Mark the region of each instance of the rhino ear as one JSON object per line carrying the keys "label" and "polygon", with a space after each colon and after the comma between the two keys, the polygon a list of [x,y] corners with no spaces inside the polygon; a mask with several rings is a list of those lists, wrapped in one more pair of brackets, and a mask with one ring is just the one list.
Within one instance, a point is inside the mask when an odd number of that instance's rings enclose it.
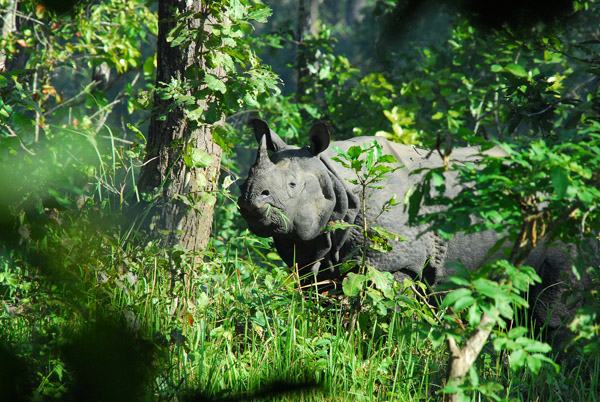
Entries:
{"label": "rhino ear", "polygon": [[266,135],[267,143],[267,149],[273,151],[278,151],[282,150],[288,146],[275,132],[271,130],[268,124],[265,120],[258,118],[253,118],[248,121],[248,123],[253,129],[256,140],[260,145],[262,137]]}
{"label": "rhino ear", "polygon": [[325,122],[316,122],[312,127],[310,131],[310,150],[313,155],[317,155],[327,149],[330,143],[330,135],[331,129],[329,125]]}

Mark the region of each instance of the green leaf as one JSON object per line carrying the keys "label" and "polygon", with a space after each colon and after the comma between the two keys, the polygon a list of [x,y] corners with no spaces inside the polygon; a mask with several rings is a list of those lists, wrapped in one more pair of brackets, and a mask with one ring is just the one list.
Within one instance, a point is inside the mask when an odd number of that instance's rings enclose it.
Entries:
{"label": "green leaf", "polygon": [[512,319],[513,317],[514,311],[511,306],[510,302],[503,300],[496,302],[496,307],[501,315],[507,319]]}
{"label": "green leaf", "polygon": [[479,386],[479,379],[477,371],[474,365],[471,365],[469,368],[469,374],[471,385],[476,387]]}
{"label": "green leaf", "polygon": [[447,394],[452,394],[457,393],[462,391],[462,388],[458,386],[450,385],[446,385],[441,391]]}
{"label": "green leaf", "polygon": [[166,40],[171,42],[171,46],[174,47],[180,46],[184,44],[184,42],[187,43],[187,41],[191,40],[190,35],[184,31],[175,32],[176,28],[171,32],[171,37]]}
{"label": "green leaf", "polygon": [[524,336],[528,331],[528,329],[524,327],[515,327],[508,332],[508,337],[511,339],[515,339]]}
{"label": "green leaf", "polygon": [[262,23],[266,23],[268,18],[271,14],[271,9],[267,6],[263,4],[254,4],[251,9],[246,18],[249,20],[255,20]]}
{"label": "green leaf", "polygon": [[207,179],[204,175],[200,174],[199,174],[196,179],[196,183],[197,183],[199,189],[201,189],[205,187],[208,183]]}
{"label": "green leaf", "polygon": [[443,112],[439,111],[438,111],[430,118],[435,121],[438,120],[442,119],[445,115]]}
{"label": "green leaf", "polygon": [[133,131],[136,137],[137,137],[141,144],[146,144],[146,139],[143,134],[138,128],[134,126],[130,123],[127,123],[127,128],[128,128]]}
{"label": "green leaf", "polygon": [[457,312],[463,310],[463,309],[472,305],[476,302],[476,299],[470,296],[466,296],[457,300],[455,304],[454,303],[454,308]]}
{"label": "green leaf", "polygon": [[466,393],[459,393],[458,395],[457,402],[471,402],[471,396]]}
{"label": "green leaf", "polygon": [[216,76],[208,73],[206,73],[204,80],[207,87],[215,91],[223,93],[226,93],[227,89],[227,88],[224,82]]}
{"label": "green leaf", "polygon": [[567,172],[564,168],[560,167],[556,167],[552,169],[550,174],[553,186],[556,193],[558,197],[562,198],[566,194],[567,188],[569,184],[569,177]]}
{"label": "green leaf", "polygon": [[[369,229],[371,230],[378,236],[387,239],[391,241],[395,241],[399,242],[407,240],[400,235],[396,233],[390,231],[384,228],[377,226],[373,226]],[[392,199],[388,201],[393,201],[393,199]],[[390,205],[394,205],[392,202]]]}
{"label": "green leaf", "polygon": [[382,151],[381,147],[377,141],[373,141],[371,144],[371,146],[373,150],[373,156],[375,160],[378,160],[382,155]]}
{"label": "green leaf", "polygon": [[356,296],[363,288],[366,279],[365,275],[361,275],[353,273],[349,273],[344,279],[342,283],[342,288],[345,295],[351,297]]}
{"label": "green leaf", "polygon": [[468,279],[465,278],[461,276],[454,275],[450,277],[449,276],[448,281],[455,284],[459,286],[468,287],[471,285],[471,284]]}
{"label": "green leaf", "polygon": [[549,357],[544,355],[538,354],[534,354],[534,356],[542,362],[544,362],[548,363],[554,367],[556,373],[558,373],[560,370],[560,366],[556,363]]}
{"label": "green leaf", "polygon": [[518,77],[527,77],[528,74],[524,67],[518,64],[512,63],[508,63],[504,68],[504,70],[509,72],[514,75]]}
{"label": "green leaf", "polygon": [[[216,202],[216,196],[215,194],[211,192],[206,192],[204,191],[200,193],[200,198],[205,204],[210,205],[214,205]],[[201,209],[200,211],[199,209],[198,211],[202,213]]]}
{"label": "green leaf", "polygon": [[466,297],[472,297],[472,291],[469,289],[464,288],[460,288],[460,289],[455,290],[448,294],[444,299],[442,303],[442,307],[448,307],[453,305],[460,299]]}
{"label": "green leaf", "polygon": [[509,339],[505,337],[499,337],[493,340],[493,342],[494,350],[499,351],[505,349],[507,349],[507,345],[511,344],[510,343]]}
{"label": "green leaf", "polygon": [[542,364],[542,360],[540,359],[538,354],[534,355],[527,356],[527,364],[529,368],[533,373],[538,374],[540,370]]}
{"label": "green leaf", "polygon": [[351,169],[356,172],[360,172],[364,163],[364,161],[356,159],[352,159],[351,162]]}
{"label": "green leaf", "polygon": [[373,288],[369,287],[366,291],[366,295],[370,298],[374,306],[380,304],[383,299],[381,292]]}
{"label": "green leaf", "polygon": [[266,254],[266,255],[269,260],[277,261],[281,261],[281,257],[277,253],[273,252],[270,252]]}
{"label": "green leaf", "polygon": [[393,298],[392,286],[395,280],[393,276],[390,272],[382,271],[377,270],[371,267],[368,267],[367,274],[367,279],[374,283],[377,288],[383,293],[385,297],[389,298]]}
{"label": "green leaf", "polygon": [[[346,159],[350,158],[349,157],[345,151],[341,148],[337,146],[332,146],[332,149],[339,155],[345,158]],[[340,161],[339,158],[335,157],[337,158],[333,158],[334,160],[339,161]]]}
{"label": "green leaf", "polygon": [[358,146],[353,146],[348,149],[347,154],[350,159],[353,160],[357,159],[363,152],[363,151],[362,147]]}
{"label": "green leaf", "polygon": [[155,60],[156,54],[154,54],[154,55],[147,58],[143,65],[143,72],[145,76],[152,76],[155,66]]}
{"label": "green leaf", "polygon": [[443,185],[444,185],[445,180],[444,176],[438,173],[434,172],[432,172],[432,176],[433,182],[434,187],[439,187]]}
{"label": "green leaf", "polygon": [[490,298],[495,299],[499,297],[505,296],[505,292],[503,290],[496,282],[488,280],[481,278],[479,278],[473,281],[473,285],[477,292],[481,294]]}
{"label": "green leaf", "polygon": [[531,353],[548,353],[552,351],[552,347],[549,344],[540,342],[534,340],[530,340],[530,342],[526,345],[524,349],[528,352]]}
{"label": "green leaf", "polygon": [[198,122],[201,121],[205,111],[203,107],[199,105],[195,105],[194,107],[188,107],[184,109],[186,116],[192,121]]}
{"label": "green leaf", "polygon": [[190,158],[193,167],[198,168],[205,168],[211,165],[213,161],[213,157],[211,155],[204,151],[194,148],[191,153]]}
{"label": "green leaf", "polygon": [[511,367],[515,369],[522,367],[525,363],[527,356],[526,352],[521,349],[519,349],[515,351],[509,356],[509,362]]}
{"label": "green leaf", "polygon": [[326,225],[322,230],[323,232],[327,232],[340,229],[345,229],[343,230],[353,227],[360,228],[360,226],[355,224],[351,224],[344,221],[331,221],[326,224]]}
{"label": "green leaf", "polygon": [[473,304],[469,309],[468,317],[469,323],[469,325],[473,327],[477,326],[480,322],[482,314],[482,313],[477,304]]}
{"label": "green leaf", "polygon": [[397,159],[392,155],[388,154],[384,155],[383,155],[377,158],[377,163],[390,163],[388,164],[398,163]]}

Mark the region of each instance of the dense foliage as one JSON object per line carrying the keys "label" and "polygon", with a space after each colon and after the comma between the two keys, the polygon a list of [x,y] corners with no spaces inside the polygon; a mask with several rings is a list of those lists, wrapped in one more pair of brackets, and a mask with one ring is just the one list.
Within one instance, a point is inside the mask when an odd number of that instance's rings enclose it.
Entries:
{"label": "dense foliage", "polygon": [[[110,0],[80,4],[68,15],[55,15],[36,2],[0,0],[4,20],[19,20],[12,30],[4,21],[0,49],[6,68],[0,72],[0,255],[0,400],[265,400],[440,400],[444,392],[496,400],[598,400],[600,372],[598,270],[587,261],[574,261],[574,276],[589,276],[593,284],[586,293],[574,288],[569,298],[585,302],[569,327],[575,333],[561,348],[530,330],[523,315],[527,287],[537,281],[537,274],[521,264],[538,241],[562,240],[591,250],[600,230],[600,111],[598,6],[592,1],[575,1],[563,19],[524,26],[503,25],[497,30],[476,25],[470,13],[441,2],[412,14],[411,2],[369,1],[360,23],[338,18],[352,0],[322,3],[318,32],[304,41],[308,74],[301,75],[303,92],[294,94],[294,32],[296,1],[275,3],[271,24],[264,25],[271,10],[259,2],[236,0],[208,2],[217,22],[210,38],[181,29],[192,15],[184,15],[170,37],[174,47],[202,41],[208,50],[200,56],[209,66],[223,65],[227,71],[223,80],[202,71],[189,71],[189,83],[168,83],[157,90],[185,107],[192,124],[212,124],[224,112],[230,124],[214,134],[227,153],[210,248],[196,253],[164,247],[159,236],[138,233],[139,209],[131,209],[142,197],[136,186],[154,88],[157,19],[152,4],[141,0]],[[460,268],[443,292],[445,299],[434,307],[421,283],[398,283],[366,265],[344,283],[345,295],[324,295],[302,287],[293,269],[285,268],[267,240],[250,235],[238,215],[228,188],[250,161],[243,151],[249,137],[241,128],[249,113],[264,116],[285,140],[301,144],[313,120],[330,120],[337,138],[373,134],[449,155],[453,147],[466,145],[499,146],[510,155],[506,158],[487,158],[485,168],[447,165],[473,186],[452,201],[443,197],[443,170],[431,170],[411,194],[399,194],[389,205],[401,201],[413,221],[431,221],[445,238],[459,231],[496,230],[505,236],[510,260],[493,262],[472,273]],[[491,340],[461,382],[444,384],[451,349],[463,347],[489,315],[492,319]],[[356,167],[357,178],[387,175],[385,155],[367,156],[366,166],[359,158],[366,150],[356,149],[339,160]],[[420,215],[420,204],[449,205],[444,215]],[[416,20],[400,32],[393,25],[394,17],[405,13]],[[270,68],[260,57],[279,69],[287,84],[281,91]],[[420,18],[438,22],[430,36],[418,28]],[[383,250],[387,233],[364,229]]]}

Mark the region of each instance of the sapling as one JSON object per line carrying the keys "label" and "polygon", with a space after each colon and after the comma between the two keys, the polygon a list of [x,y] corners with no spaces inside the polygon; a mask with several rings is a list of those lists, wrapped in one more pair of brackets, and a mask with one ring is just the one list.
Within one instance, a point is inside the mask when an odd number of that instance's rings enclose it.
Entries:
{"label": "sapling", "polygon": [[[369,249],[379,252],[387,252],[391,250],[390,240],[401,241],[402,237],[373,224],[382,214],[390,211],[392,207],[399,205],[394,195],[386,201],[370,220],[367,213],[370,209],[367,205],[367,200],[371,197],[370,190],[378,190],[384,187],[376,185],[401,167],[397,167],[398,161],[393,155],[383,155],[381,147],[376,141],[360,146],[352,146],[346,152],[338,147],[332,148],[339,154],[333,160],[354,172],[356,179],[346,179],[352,184],[359,186],[361,197],[361,224],[335,223],[327,229],[331,230],[340,228],[359,227],[362,234],[362,244],[358,273],[349,272],[343,282],[342,289],[347,296],[356,297],[349,328],[351,332],[354,329],[357,317],[360,312],[365,295],[371,294],[375,307],[385,313],[385,305],[381,303],[381,299],[393,300],[392,284],[394,280],[393,276],[388,272],[379,271],[368,265],[367,257]],[[378,291],[372,289],[369,293],[367,287],[368,283],[376,284]],[[397,166],[388,166],[387,164],[394,164]]]}

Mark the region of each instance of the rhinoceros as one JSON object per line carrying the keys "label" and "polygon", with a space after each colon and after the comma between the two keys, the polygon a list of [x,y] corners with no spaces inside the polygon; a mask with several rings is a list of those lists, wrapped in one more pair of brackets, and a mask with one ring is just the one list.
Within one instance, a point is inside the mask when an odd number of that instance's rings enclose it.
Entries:
{"label": "rhinoceros", "polygon": [[[338,265],[354,253],[363,241],[361,230],[353,227],[331,231],[323,231],[328,222],[341,221],[360,225],[362,221],[360,190],[346,179],[355,178],[353,172],[331,159],[337,154],[331,145],[347,150],[352,146],[377,141],[385,154],[393,155],[403,168],[396,171],[386,179],[380,190],[372,190],[368,199],[368,219],[372,220],[393,193],[402,199],[412,186],[420,181],[424,173],[414,174],[415,170],[442,166],[443,161],[438,154],[414,147],[393,143],[381,137],[359,137],[331,143],[328,126],[324,123],[316,123],[310,130],[310,146],[302,147],[287,145],[261,118],[249,121],[259,145],[255,164],[250,168],[247,180],[240,186],[239,209],[252,232],[261,237],[272,237],[276,248],[283,261],[290,266],[297,264],[301,274],[312,272],[317,279],[336,278]],[[398,281],[406,278],[422,280],[434,288],[452,272],[446,266],[447,262],[460,260],[467,269],[474,269],[492,258],[501,257],[500,253],[490,256],[488,252],[499,240],[499,235],[492,230],[475,234],[457,234],[448,242],[424,225],[411,226],[404,208],[400,205],[380,215],[375,224],[403,237],[404,241],[392,241],[393,250],[384,254],[370,249],[367,261],[379,270],[391,272]],[[556,286],[563,274],[572,275],[572,253],[563,251],[563,247],[547,247],[542,245],[535,249],[525,263],[535,268],[542,279],[543,299],[535,314],[545,318],[548,308],[557,308],[553,301],[559,300],[560,292]],[[476,147],[454,149],[451,155],[455,162],[479,162],[482,152]],[[447,196],[455,196],[461,189],[456,172],[448,171],[445,176]],[[498,156],[504,155],[500,149],[490,149],[486,153]],[[432,212],[441,207],[422,207],[423,212]]]}

